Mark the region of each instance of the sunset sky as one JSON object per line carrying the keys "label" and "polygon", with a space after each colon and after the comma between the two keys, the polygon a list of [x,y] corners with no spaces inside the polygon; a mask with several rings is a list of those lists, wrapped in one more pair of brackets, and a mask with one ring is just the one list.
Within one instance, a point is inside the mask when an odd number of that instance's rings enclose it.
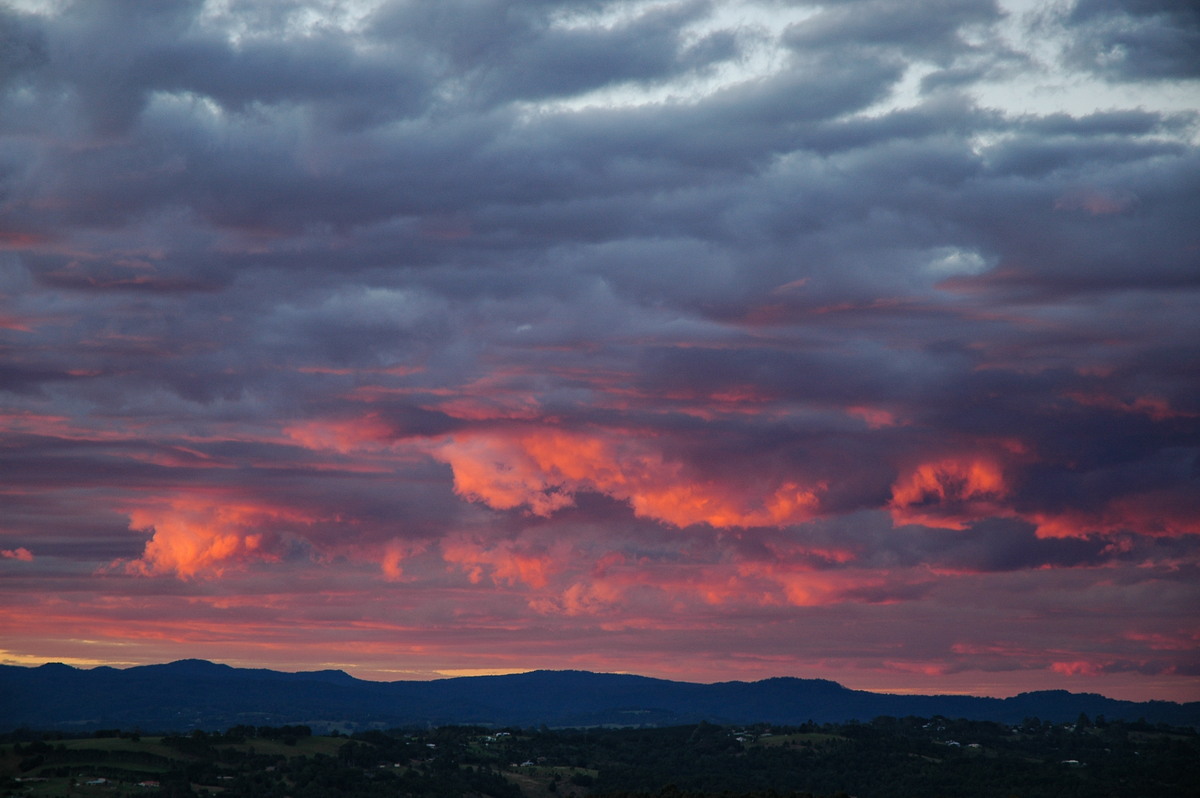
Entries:
{"label": "sunset sky", "polygon": [[1059,688],[1133,699],[1200,700],[1200,12],[1177,0],[850,0],[825,4],[761,0],[0,0],[0,663],[126,666],[191,658],[285,670],[337,668],[378,681],[566,667],[707,682],[785,676],[829,678],[859,690],[996,694]]}

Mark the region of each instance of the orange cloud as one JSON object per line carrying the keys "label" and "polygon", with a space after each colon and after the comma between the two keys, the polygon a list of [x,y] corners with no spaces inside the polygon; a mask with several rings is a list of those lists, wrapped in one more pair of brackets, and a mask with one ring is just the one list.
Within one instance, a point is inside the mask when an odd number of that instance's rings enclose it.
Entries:
{"label": "orange cloud", "polygon": [[1183,535],[1200,535],[1200,497],[1182,492],[1160,491],[1148,491],[1143,493],[1113,498],[1097,510],[1074,510],[1033,514],[1029,520],[1037,524],[1036,534],[1042,538],[1065,537],[1085,537],[1096,534],[1111,534],[1125,532],[1154,537],[1177,537]]}
{"label": "orange cloud", "polygon": [[[586,568],[580,567],[582,554],[566,546],[545,547],[510,541],[490,543],[473,536],[457,535],[442,542],[442,557],[452,570],[464,572],[473,584],[522,585],[530,588],[528,607],[543,615],[598,616],[614,620],[628,613],[630,606],[670,607],[675,614],[696,603],[711,607],[744,605],[761,606],[817,606],[850,601],[863,601],[863,594],[881,592],[887,583],[883,577],[859,571],[824,572],[804,563],[750,561],[738,563],[690,563],[632,560],[615,552],[603,556]],[[853,556],[847,552],[820,552],[842,563]],[[864,599],[879,604],[875,598]]]}
{"label": "orange cloud", "polygon": [[919,465],[893,485],[889,508],[895,525],[918,524],[932,527],[961,530],[971,521],[998,515],[1012,515],[1001,503],[1010,493],[1001,468],[995,461],[984,457],[951,457]]}
{"label": "orange cloud", "polygon": [[570,616],[601,615],[610,615],[615,607],[623,600],[627,586],[617,584],[614,580],[601,579],[588,582],[579,582],[571,585],[558,596],[540,596],[530,600],[530,608],[543,614],[562,614]]}
{"label": "orange cloud", "polygon": [[267,538],[262,530],[273,530],[287,523],[309,524],[314,520],[292,510],[238,502],[222,495],[181,495],[151,506],[135,509],[129,513],[131,530],[153,532],[140,558],[123,564],[127,573],[142,575],[173,574],[182,579],[222,576],[227,569],[253,559],[277,559],[265,546]]}
{"label": "orange cloud", "polygon": [[385,545],[380,563],[385,580],[392,582],[401,581],[404,576],[402,565],[404,561],[425,550],[425,544],[395,539]]}
{"label": "orange cloud", "polygon": [[26,562],[33,561],[34,555],[26,548],[20,547],[15,549],[0,550],[0,558],[9,559],[13,559]]}
{"label": "orange cloud", "polygon": [[508,541],[489,547],[475,539],[460,535],[448,538],[442,542],[442,557],[448,564],[465,572],[472,583],[479,584],[486,574],[495,585],[503,582],[509,585],[523,584],[536,589],[546,587],[550,575],[558,569],[555,558],[551,553],[527,547]]}
{"label": "orange cloud", "polygon": [[[755,577],[775,584],[782,593],[787,604],[793,606],[818,606],[837,602],[838,591],[833,579],[806,569],[784,566],[774,563],[751,562],[742,564],[738,570],[743,577]],[[769,594],[764,593],[763,603],[775,603],[768,599]]]}
{"label": "orange cloud", "polygon": [[[678,610],[686,600],[698,599],[709,605],[723,604],[744,597],[736,573],[726,566],[664,563],[647,560],[633,560],[621,552],[609,552],[593,562],[589,572],[573,574],[578,580],[561,590],[549,591],[530,599],[529,606],[534,610],[545,615],[604,616],[609,624],[626,624],[629,619],[617,621],[612,618],[625,614],[618,609],[631,600],[656,602],[667,600]],[[568,571],[579,559],[578,552],[564,552],[555,570]]]}
{"label": "orange cloud", "polygon": [[1078,660],[1076,661],[1063,661],[1053,662],[1050,666],[1051,670],[1062,675],[1073,676],[1081,675],[1086,676],[1097,676],[1103,672],[1102,666],[1086,661]]}
{"label": "orange cloud", "polygon": [[825,606],[843,603],[895,604],[908,599],[904,595],[911,592],[912,583],[898,580],[884,572],[859,569],[819,570],[809,565],[800,563],[755,561],[738,565],[738,574],[743,580],[738,589],[744,596],[757,596],[758,603],[763,605],[780,604],[803,607]]}
{"label": "orange cloud", "polygon": [[567,490],[568,477],[563,474],[547,473],[527,451],[521,441],[494,436],[459,436],[434,451],[435,456],[452,466],[455,491],[468,500],[483,502],[497,509],[506,510],[525,506],[536,515],[546,516],[573,503],[573,497]]}
{"label": "orange cloud", "polygon": [[780,526],[808,521],[818,513],[820,484],[811,486],[783,478],[763,486],[748,487],[699,477],[682,462],[667,459],[651,440],[615,434],[588,434],[541,428],[508,434],[494,433],[455,436],[434,450],[435,456],[451,465],[457,494],[501,510],[524,508],[542,517],[573,504],[577,491],[596,491],[628,503],[637,515],[680,527],[703,523],[716,527]]}
{"label": "orange cloud", "polygon": [[851,406],[844,409],[846,413],[862,420],[871,429],[878,429],[895,426],[899,423],[896,417],[892,412],[878,408],[866,406]]}
{"label": "orange cloud", "polygon": [[359,418],[335,420],[307,421],[291,425],[284,429],[284,434],[303,447],[316,451],[331,450],[344,454],[365,449],[380,449],[390,444],[394,434],[392,427],[375,413],[369,413]]}
{"label": "orange cloud", "polygon": [[617,609],[631,601],[655,603],[667,602],[674,612],[682,612],[689,602],[698,600],[706,605],[715,606],[746,602],[757,604],[779,604],[778,600],[769,598],[759,585],[752,585],[733,568],[725,565],[644,563],[619,563],[607,555],[599,561],[587,577],[570,585],[560,592],[538,596],[530,601],[531,609],[544,614],[605,616],[607,626],[615,628],[633,623],[648,623],[644,620],[616,619],[625,614]]}
{"label": "orange cloud", "polygon": [[[879,574],[855,570],[821,571],[802,563],[771,561],[745,561],[738,563],[697,564],[625,562],[606,557],[592,569],[589,577],[569,585],[564,591],[538,596],[529,603],[533,609],[544,614],[612,616],[617,608],[633,599],[640,604],[666,602],[678,613],[691,602],[699,602],[710,607],[749,605],[761,607],[822,606],[846,602],[892,603],[892,598],[874,598],[887,592],[887,579]],[[840,561],[851,556],[845,553],[836,553]]]}
{"label": "orange cloud", "polygon": [[[968,455],[934,460],[918,465],[894,483],[888,508],[896,525],[919,524],[931,527],[961,530],[973,522],[988,518],[1019,518],[1035,525],[1037,536],[1043,538],[1085,537],[1126,533],[1154,537],[1174,537],[1200,534],[1200,496],[1193,491],[1164,489],[1099,498],[1095,506],[1048,510],[1014,508],[1010,501],[1013,491],[999,457]],[[1028,460],[1033,456],[1019,441],[999,441],[1003,459]]]}

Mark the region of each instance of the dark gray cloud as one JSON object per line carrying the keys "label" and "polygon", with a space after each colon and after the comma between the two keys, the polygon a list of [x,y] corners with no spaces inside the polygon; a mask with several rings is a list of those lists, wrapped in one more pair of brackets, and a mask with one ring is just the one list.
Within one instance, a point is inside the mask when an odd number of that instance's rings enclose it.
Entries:
{"label": "dark gray cloud", "polygon": [[1071,9],[1065,22],[1074,40],[1070,51],[1078,63],[1090,68],[1111,79],[1156,80],[1187,78],[1194,79],[1200,75],[1200,11],[1192,4],[1177,0],[1079,0]]}
{"label": "dark gray cloud", "polygon": [[973,48],[967,39],[973,25],[983,28],[1001,18],[1001,12],[994,0],[942,0],[914,5],[898,4],[873,0],[857,1],[819,8],[816,16],[792,27],[785,41],[803,52],[827,48],[833,50],[851,48],[858,54],[899,54],[945,64]]}

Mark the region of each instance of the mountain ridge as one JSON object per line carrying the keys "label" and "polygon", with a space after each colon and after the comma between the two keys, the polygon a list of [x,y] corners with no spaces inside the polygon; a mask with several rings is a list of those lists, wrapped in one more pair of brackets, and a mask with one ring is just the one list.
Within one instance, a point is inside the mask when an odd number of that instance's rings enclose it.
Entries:
{"label": "mountain ridge", "polygon": [[571,670],[541,670],[509,675],[447,677],[437,680],[378,682],[359,679],[339,670],[285,672],[192,659],[120,669],[104,666],[85,670],[57,662],[31,666],[0,665],[0,732],[20,727],[85,731],[106,728],[139,728],[146,731],[222,730],[237,725],[307,724],[318,730],[464,724],[495,726],[660,726],[707,721],[717,723],[788,723],[864,721],[880,716],[948,717],[1016,723],[1028,717],[1069,723],[1082,714],[1200,728],[1200,702],[1124,701],[1097,694],[1053,690],[1025,692],[1008,698],[938,694],[904,695],[855,690],[829,680],[782,676],[752,682],[732,681],[705,684],[634,675]]}

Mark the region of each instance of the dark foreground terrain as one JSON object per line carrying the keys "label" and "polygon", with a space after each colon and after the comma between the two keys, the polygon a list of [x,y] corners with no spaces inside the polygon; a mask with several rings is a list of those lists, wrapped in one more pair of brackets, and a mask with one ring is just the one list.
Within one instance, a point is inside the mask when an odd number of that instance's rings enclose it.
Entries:
{"label": "dark foreground terrain", "polygon": [[806,724],[791,727],[691,725],[664,728],[496,729],[460,726],[313,736],[308,726],[234,727],[223,733],[196,732],[155,737],[119,730],[100,731],[86,737],[22,730],[0,737],[0,796],[102,798],[124,796],[222,796],[226,798],[630,798],[800,798],[804,796],[878,798],[961,796],[1008,798],[1139,798],[1200,796],[1200,737],[1193,729],[1080,717],[1074,724],[1044,723],[1032,717],[1015,726],[986,721],[882,717],[868,723]]}

